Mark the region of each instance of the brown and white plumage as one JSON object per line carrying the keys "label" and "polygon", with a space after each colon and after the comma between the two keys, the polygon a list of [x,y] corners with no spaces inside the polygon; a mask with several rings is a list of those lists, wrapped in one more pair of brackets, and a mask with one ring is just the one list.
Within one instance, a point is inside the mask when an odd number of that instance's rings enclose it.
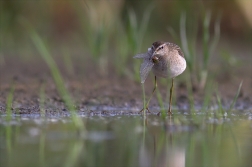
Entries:
{"label": "brown and white plumage", "polygon": [[134,58],[144,59],[140,69],[141,83],[144,83],[150,71],[153,70],[154,74],[158,77],[169,78],[173,78],[181,74],[186,68],[186,62],[183,53],[180,48],[180,47],[175,44],[167,42],[162,42],[158,41],[153,43],[151,48],[149,48],[147,53],[137,54]]}
{"label": "brown and white plumage", "polygon": [[[153,92],[153,94],[156,88],[156,76],[159,77],[168,78],[172,78],[172,86],[170,92],[170,105],[171,103],[171,98],[173,86],[173,78],[174,78],[182,73],[186,68],[186,61],[184,57],[184,55],[182,51],[178,45],[171,43],[158,41],[153,43],[151,48],[148,48],[148,52],[135,55],[134,58],[143,59],[144,59],[142,65],[141,63],[140,71],[141,83],[144,83],[150,71],[152,70],[155,76],[155,86]],[[171,110],[169,105],[169,111],[171,114]],[[148,101],[147,106],[148,108],[148,105],[149,101]]]}

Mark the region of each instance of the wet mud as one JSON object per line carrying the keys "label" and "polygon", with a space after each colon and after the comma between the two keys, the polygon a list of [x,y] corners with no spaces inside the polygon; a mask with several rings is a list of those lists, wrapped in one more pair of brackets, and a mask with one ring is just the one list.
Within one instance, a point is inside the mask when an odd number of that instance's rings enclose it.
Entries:
{"label": "wet mud", "polygon": [[[61,68],[66,87],[75,102],[75,107],[79,114],[90,115],[102,115],[106,116],[115,115],[138,115],[142,107],[142,89],[140,83],[126,77],[120,77],[112,70],[106,75],[101,75],[93,70],[91,66],[89,70],[78,71],[81,64],[78,67],[78,62],[74,62],[76,66],[73,74],[67,74],[64,68]],[[47,66],[42,62],[37,60],[26,62],[14,57],[5,57],[5,63],[0,68],[0,75],[1,79],[0,86],[0,112],[5,114],[6,108],[6,99],[13,85],[15,89],[13,97],[12,110],[13,114],[40,114],[42,109],[48,115],[70,115],[62,99],[59,95]],[[218,91],[222,101],[223,107],[227,109],[231,104],[241,81],[243,81],[241,92],[233,109],[244,111],[245,110],[252,110],[252,80],[248,71],[241,68],[234,73],[226,75],[224,72],[216,76],[216,81],[218,84]],[[179,80],[175,80],[175,92],[173,110],[183,112],[190,112],[189,96],[185,84]],[[204,91],[200,91],[195,88],[194,93],[194,106],[197,112],[202,110]],[[150,101],[150,114],[155,114],[159,112],[160,108],[156,96]],[[145,85],[147,98],[150,95],[153,87],[152,75],[148,77]],[[208,109],[213,110],[218,109],[218,105],[214,91]],[[44,102],[41,107],[41,88],[44,87],[44,91],[45,97]],[[160,86],[161,94],[165,97],[167,88],[162,85]],[[168,100],[165,104],[166,109]]]}

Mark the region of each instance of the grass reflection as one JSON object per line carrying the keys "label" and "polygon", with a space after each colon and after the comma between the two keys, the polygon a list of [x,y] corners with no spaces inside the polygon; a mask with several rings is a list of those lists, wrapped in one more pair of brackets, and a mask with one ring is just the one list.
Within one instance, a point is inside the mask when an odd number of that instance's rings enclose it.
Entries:
{"label": "grass reflection", "polygon": [[[0,165],[9,166],[25,166],[29,165],[50,166],[127,166],[193,166],[247,166],[251,163],[249,158],[252,148],[251,142],[252,137],[251,132],[251,122],[246,114],[240,117],[236,115],[231,117],[223,118],[218,117],[213,114],[199,115],[197,114],[193,116],[184,114],[178,114],[174,117],[168,117],[164,119],[154,115],[147,115],[146,120],[139,116],[92,117],[86,119],[87,134],[83,135],[78,135],[71,127],[71,123],[70,118],[62,118],[51,122],[49,118],[44,119],[43,127],[39,120],[29,119],[20,119],[19,131],[11,131],[16,134],[3,138],[10,142],[15,141],[11,146],[11,153],[4,145],[2,141],[0,145],[1,149],[1,155],[6,155],[10,161],[5,161]],[[10,126],[6,126],[1,123],[0,130],[7,131]],[[38,155],[38,158],[28,158],[32,155]],[[26,148],[26,156],[23,155],[24,148]]]}

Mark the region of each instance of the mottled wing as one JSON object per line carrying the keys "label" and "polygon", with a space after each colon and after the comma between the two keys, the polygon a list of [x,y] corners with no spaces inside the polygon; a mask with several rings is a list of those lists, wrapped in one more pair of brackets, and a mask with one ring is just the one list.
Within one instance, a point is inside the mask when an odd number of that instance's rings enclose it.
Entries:
{"label": "mottled wing", "polygon": [[154,64],[149,58],[145,58],[143,63],[141,65],[140,71],[141,83],[144,83],[149,73],[154,65]]}

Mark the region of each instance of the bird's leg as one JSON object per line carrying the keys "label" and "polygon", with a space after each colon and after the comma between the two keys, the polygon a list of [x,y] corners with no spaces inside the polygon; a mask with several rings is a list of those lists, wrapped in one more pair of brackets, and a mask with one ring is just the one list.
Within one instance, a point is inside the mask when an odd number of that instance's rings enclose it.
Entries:
{"label": "bird's leg", "polygon": [[[171,108],[172,99],[173,87],[174,78],[172,78],[172,84],[170,90],[170,95],[169,102],[168,115],[172,116],[170,115],[172,115]],[[160,112],[156,115],[160,115],[162,113]]]}
{"label": "bird's leg", "polygon": [[157,80],[155,75],[155,79],[154,88],[150,97],[143,109],[139,112],[141,112],[146,109],[149,113],[150,112],[148,106],[151,99],[154,94],[155,91],[157,87]]}
{"label": "bird's leg", "polygon": [[171,115],[172,115],[171,108],[172,98],[173,88],[174,78],[172,78],[172,84],[170,89],[170,93],[169,104],[168,114]]}

